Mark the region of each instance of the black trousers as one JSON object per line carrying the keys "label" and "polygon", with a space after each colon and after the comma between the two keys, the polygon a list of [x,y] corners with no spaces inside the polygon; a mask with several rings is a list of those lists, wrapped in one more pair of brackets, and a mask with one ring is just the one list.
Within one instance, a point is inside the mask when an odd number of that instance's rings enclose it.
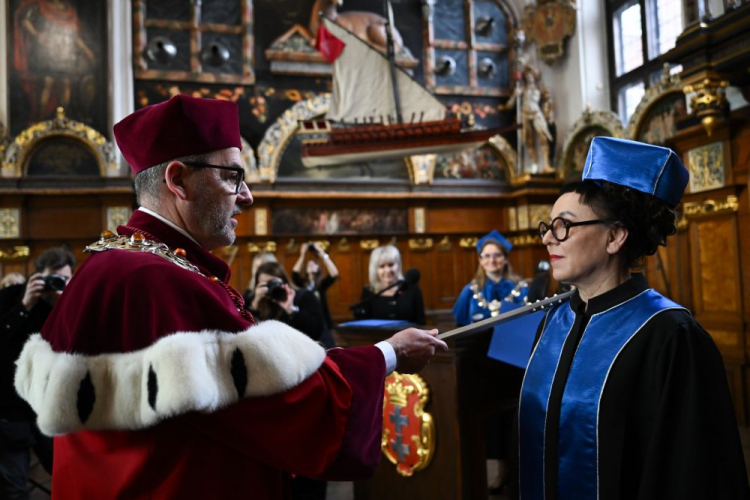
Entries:
{"label": "black trousers", "polygon": [[17,422],[0,419],[0,499],[17,500],[26,500],[28,496],[27,480],[29,473],[31,449],[36,453],[43,467],[50,473],[52,472],[53,450],[53,439],[41,434],[33,423],[27,422]]}

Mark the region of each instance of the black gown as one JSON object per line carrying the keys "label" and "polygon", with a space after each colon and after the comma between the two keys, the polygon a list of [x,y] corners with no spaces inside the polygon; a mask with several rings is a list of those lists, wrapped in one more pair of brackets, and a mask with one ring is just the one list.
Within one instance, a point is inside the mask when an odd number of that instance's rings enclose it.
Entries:
{"label": "black gown", "polygon": [[395,295],[389,297],[376,295],[372,288],[368,287],[363,288],[360,307],[353,312],[357,319],[391,319],[402,320],[421,325],[426,323],[423,297],[419,286],[415,283],[397,291]]}
{"label": "black gown", "polygon": [[[738,429],[721,356],[709,334],[685,310],[668,310],[654,316],[623,350],[613,365],[601,399],[599,418],[599,498],[603,500],[692,499],[750,499],[750,493]],[[589,301],[588,310],[576,292],[569,304],[575,313],[575,323],[563,347],[549,398],[545,439],[545,500],[558,499],[557,483],[560,407],[567,377],[582,334],[592,314],[607,310],[637,295],[648,288],[644,275],[637,274],[624,284]]]}

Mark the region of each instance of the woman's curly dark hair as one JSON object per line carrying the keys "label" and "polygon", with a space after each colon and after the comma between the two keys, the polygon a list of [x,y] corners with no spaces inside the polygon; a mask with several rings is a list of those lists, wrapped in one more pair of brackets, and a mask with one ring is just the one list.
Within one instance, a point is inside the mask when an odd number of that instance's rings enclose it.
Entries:
{"label": "woman's curly dark hair", "polygon": [[628,236],[620,252],[628,269],[641,268],[645,257],[656,253],[659,245],[666,246],[667,237],[676,233],[676,213],[664,201],[639,191],[604,181],[581,181],[564,185],[559,194],[574,192],[581,196],[581,202],[591,208],[599,217],[613,219],[628,230]]}

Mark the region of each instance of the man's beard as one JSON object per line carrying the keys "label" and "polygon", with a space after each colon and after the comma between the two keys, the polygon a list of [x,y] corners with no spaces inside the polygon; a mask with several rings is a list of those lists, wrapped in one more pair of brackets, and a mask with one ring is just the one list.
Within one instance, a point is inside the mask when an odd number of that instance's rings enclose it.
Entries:
{"label": "man's beard", "polygon": [[224,210],[222,206],[207,196],[202,195],[196,199],[196,205],[201,215],[201,225],[203,230],[213,239],[217,240],[221,246],[231,245],[237,239],[231,224],[231,217],[240,213],[240,209],[236,205],[232,207],[231,211]]}

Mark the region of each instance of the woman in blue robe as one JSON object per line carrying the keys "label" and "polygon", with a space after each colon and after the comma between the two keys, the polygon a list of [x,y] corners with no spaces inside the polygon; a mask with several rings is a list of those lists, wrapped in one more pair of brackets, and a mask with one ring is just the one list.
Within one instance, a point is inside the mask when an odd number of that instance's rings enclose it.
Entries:
{"label": "woman in blue robe", "polygon": [[738,428],[720,352],[711,337],[684,308],[649,287],[643,274],[631,272],[642,267],[645,256],[654,254],[676,230],[674,211],[688,182],[688,173],[676,154],[667,148],[607,137],[595,137],[591,143],[582,182],[566,185],[552,208],[549,221],[539,225],[542,242],[548,249],[554,280],[576,287],[571,299],[550,309],[539,327],[537,342],[527,367],[521,393],[518,417],[520,496],[523,500],[615,500],[750,499],[750,494]]}
{"label": "woman in blue robe", "polygon": [[522,301],[526,291],[525,287],[513,293],[521,279],[514,271],[508,259],[508,254],[512,248],[512,244],[497,231],[493,230],[478,241],[477,248],[479,263],[475,278],[463,288],[453,308],[453,312],[457,325],[461,326],[476,322],[498,314],[502,300],[507,298],[516,301]]}

